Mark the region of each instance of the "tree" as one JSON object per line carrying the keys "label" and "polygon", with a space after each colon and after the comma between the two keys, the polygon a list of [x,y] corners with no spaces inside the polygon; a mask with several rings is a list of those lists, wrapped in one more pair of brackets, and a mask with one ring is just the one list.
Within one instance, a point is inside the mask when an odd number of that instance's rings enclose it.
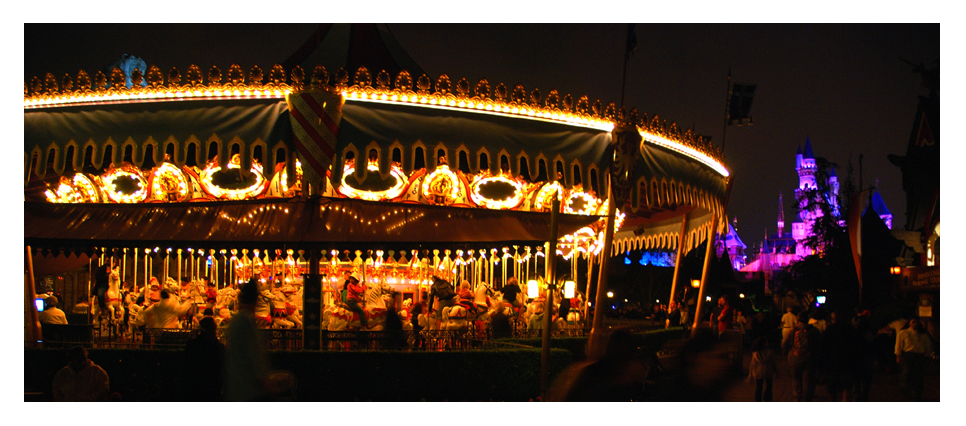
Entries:
{"label": "tree", "polygon": [[814,252],[789,266],[789,277],[784,283],[785,288],[795,293],[801,303],[808,304],[818,293],[826,293],[830,306],[855,306],[858,301],[858,284],[847,230],[843,218],[847,217],[848,203],[849,196],[854,190],[851,177],[852,169],[850,160],[847,179],[843,192],[837,195],[829,183],[829,176],[836,165],[823,158],[816,158],[816,188],[809,187],[797,192],[800,209],[809,213],[812,233],[803,243]]}

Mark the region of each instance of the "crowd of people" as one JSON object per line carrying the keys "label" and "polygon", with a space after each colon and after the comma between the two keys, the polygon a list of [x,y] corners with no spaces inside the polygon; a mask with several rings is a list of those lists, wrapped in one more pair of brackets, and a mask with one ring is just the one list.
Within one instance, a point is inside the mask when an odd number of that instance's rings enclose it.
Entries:
{"label": "crowd of people", "polygon": [[[874,372],[900,370],[902,399],[915,401],[922,399],[925,368],[935,354],[935,341],[926,331],[918,318],[907,319],[899,318],[886,323],[875,324],[870,311],[850,312],[842,309],[829,311],[823,308],[804,309],[797,307],[787,307],[781,317],[768,311],[733,306],[726,295],[718,299],[717,306],[705,317],[711,329],[719,333],[732,332],[740,333],[744,344],[751,347],[751,360],[748,366],[748,380],[755,383],[755,401],[771,401],[775,378],[787,375],[792,381],[794,398],[799,401],[812,401],[816,399],[816,386],[823,382],[830,401],[868,401]],[[668,310],[666,326],[671,326],[682,315],[679,303],[671,302]],[[778,370],[780,356],[784,359],[788,373]]]}

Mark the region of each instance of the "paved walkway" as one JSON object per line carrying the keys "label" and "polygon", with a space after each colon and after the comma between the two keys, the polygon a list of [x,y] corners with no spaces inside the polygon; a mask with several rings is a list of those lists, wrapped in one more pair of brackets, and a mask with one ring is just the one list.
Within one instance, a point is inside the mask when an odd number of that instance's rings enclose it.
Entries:
{"label": "paved walkway", "polygon": [[[900,376],[898,366],[892,372],[879,369],[874,373],[870,395],[870,401],[877,402],[886,402],[905,401],[899,391]],[[747,375],[751,354],[746,351],[744,355],[743,371],[744,375],[736,378],[727,386],[722,394],[722,400],[726,402],[754,401],[755,382],[749,383],[744,379]],[[785,361],[784,357],[780,357],[779,366],[779,375],[774,382],[773,399],[777,402],[795,402],[793,391],[793,382]],[[940,401],[939,380],[939,362],[932,362],[927,369],[923,401]],[[832,399],[821,381],[816,387],[814,400],[820,402],[828,402]]]}

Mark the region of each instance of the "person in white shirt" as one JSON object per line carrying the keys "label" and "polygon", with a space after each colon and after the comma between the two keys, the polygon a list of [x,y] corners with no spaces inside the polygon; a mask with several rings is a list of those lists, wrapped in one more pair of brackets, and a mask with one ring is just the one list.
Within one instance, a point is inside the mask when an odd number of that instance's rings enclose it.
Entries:
{"label": "person in white shirt", "polygon": [[39,313],[39,322],[47,324],[68,324],[65,313],[61,309],[57,308],[58,299],[54,296],[49,296],[45,301],[46,307],[43,311]]}
{"label": "person in white shirt", "polygon": [[924,379],[926,364],[933,354],[933,349],[931,337],[923,328],[919,318],[909,319],[909,327],[900,331],[897,335],[896,339],[895,354],[901,369],[901,390],[905,396],[914,401],[920,401],[924,388]]}
{"label": "person in white shirt", "polygon": [[161,290],[160,295],[161,300],[144,311],[145,324],[147,328],[181,328],[179,320],[179,317],[187,313],[189,309],[193,306],[192,302],[187,302],[179,304],[175,299],[171,297],[167,290]]}

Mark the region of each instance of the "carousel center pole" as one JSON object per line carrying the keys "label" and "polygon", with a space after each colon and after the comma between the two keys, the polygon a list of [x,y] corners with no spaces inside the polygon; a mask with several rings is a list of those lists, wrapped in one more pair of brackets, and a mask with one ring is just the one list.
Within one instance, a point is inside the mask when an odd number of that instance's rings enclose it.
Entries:
{"label": "carousel center pole", "polygon": [[608,177],[608,213],[604,244],[601,254],[598,282],[593,313],[593,323],[588,343],[588,360],[593,361],[599,359],[603,354],[603,332],[602,328],[604,315],[602,307],[605,303],[605,295],[607,288],[608,275],[607,273],[610,255],[612,250],[616,211],[616,203],[613,197],[612,178]]}
{"label": "carousel center pole", "polygon": [[556,251],[558,235],[558,225],[560,205],[559,199],[555,196],[552,203],[551,222],[549,249],[545,257],[547,284],[547,294],[544,309],[542,341],[541,362],[541,393],[545,395],[549,387],[549,365],[552,310],[553,304],[553,296],[556,285]]}

